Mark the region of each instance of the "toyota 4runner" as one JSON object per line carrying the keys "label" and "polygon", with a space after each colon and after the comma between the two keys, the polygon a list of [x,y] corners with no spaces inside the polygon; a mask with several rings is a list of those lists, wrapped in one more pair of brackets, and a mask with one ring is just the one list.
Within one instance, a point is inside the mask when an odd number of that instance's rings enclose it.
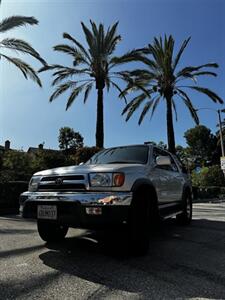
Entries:
{"label": "toyota 4runner", "polygon": [[156,225],[160,219],[165,219],[175,216],[179,224],[189,224],[192,217],[192,193],[191,184],[179,161],[170,153],[151,144],[144,144],[111,148],[100,151],[84,164],[77,166],[62,167],[38,172],[34,174],[29,183],[29,190],[20,195],[20,210],[23,218],[37,218],[37,226],[40,237],[46,242],[62,240],[66,235],[69,227],[90,228],[105,228],[109,226],[124,225],[127,229],[127,233],[131,249],[144,254],[148,250],[150,231]]}

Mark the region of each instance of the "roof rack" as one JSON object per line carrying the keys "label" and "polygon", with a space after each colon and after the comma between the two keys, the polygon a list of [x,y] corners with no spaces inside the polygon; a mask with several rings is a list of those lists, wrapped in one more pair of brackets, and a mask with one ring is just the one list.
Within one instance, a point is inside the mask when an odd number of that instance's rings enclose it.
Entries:
{"label": "roof rack", "polygon": [[153,144],[155,143],[151,141],[148,141],[144,142],[144,144]]}

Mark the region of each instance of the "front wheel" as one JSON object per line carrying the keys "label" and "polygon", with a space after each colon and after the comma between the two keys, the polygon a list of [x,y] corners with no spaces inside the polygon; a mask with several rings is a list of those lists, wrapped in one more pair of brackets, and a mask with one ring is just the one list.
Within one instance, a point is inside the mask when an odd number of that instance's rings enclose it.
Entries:
{"label": "front wheel", "polygon": [[147,254],[149,247],[151,229],[154,227],[154,222],[156,219],[156,209],[154,209],[154,205],[152,200],[150,199],[154,196],[146,189],[140,191],[134,195],[134,200],[130,208],[130,216],[128,224],[129,242],[130,252],[135,255],[143,255]]}
{"label": "front wheel", "polygon": [[190,193],[185,193],[184,197],[183,198],[183,212],[180,214],[176,216],[177,223],[181,225],[189,225],[191,223],[192,217],[192,198]]}
{"label": "front wheel", "polygon": [[68,226],[66,226],[54,223],[51,223],[47,221],[43,220],[38,220],[37,222],[37,226],[39,234],[42,240],[43,240],[47,242],[56,242],[60,241],[64,239],[68,231]]}

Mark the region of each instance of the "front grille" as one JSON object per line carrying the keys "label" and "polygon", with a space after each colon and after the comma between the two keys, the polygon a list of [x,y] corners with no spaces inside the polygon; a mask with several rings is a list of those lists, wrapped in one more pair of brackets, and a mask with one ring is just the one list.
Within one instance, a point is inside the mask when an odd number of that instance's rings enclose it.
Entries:
{"label": "front grille", "polygon": [[39,184],[38,190],[41,191],[75,191],[86,190],[85,177],[84,175],[67,175],[69,176],[64,175],[65,176],[61,175],[57,176],[50,176],[42,177],[42,178]]}
{"label": "front grille", "polygon": [[44,177],[40,180],[43,182],[48,181],[54,181],[59,178],[63,180],[83,180],[85,179],[83,175],[72,175],[68,176],[54,176]]}

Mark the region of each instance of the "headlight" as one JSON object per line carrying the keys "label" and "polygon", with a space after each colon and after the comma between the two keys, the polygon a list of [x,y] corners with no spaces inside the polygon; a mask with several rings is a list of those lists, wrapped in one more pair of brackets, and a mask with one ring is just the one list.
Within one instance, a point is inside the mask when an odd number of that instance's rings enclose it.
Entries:
{"label": "headlight", "polygon": [[123,173],[93,173],[89,174],[90,181],[90,185],[93,187],[118,187],[123,185],[124,183],[125,177]]}
{"label": "headlight", "polygon": [[30,181],[29,184],[29,188],[27,189],[31,192],[34,192],[38,190],[38,185],[40,181],[41,177],[39,176],[33,176]]}

